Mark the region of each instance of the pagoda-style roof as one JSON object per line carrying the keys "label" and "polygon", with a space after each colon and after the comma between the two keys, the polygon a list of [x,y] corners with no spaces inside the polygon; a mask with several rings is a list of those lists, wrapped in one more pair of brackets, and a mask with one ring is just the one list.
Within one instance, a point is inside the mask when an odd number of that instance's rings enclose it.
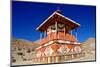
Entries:
{"label": "pagoda-style roof", "polygon": [[64,24],[70,27],[71,29],[72,30],[80,26],[81,25],[72,20],[67,17],[63,16],[60,12],[56,11],[52,14],[52,15],[47,18],[37,29],[38,30],[42,32],[44,32],[48,27],[49,26],[55,24],[55,22],[59,23]]}

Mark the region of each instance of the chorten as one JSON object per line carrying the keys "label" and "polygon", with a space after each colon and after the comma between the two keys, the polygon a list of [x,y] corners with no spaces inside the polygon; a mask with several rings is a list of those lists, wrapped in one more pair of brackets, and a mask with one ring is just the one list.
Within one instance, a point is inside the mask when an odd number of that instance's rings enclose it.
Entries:
{"label": "chorten", "polygon": [[54,63],[61,62],[62,55],[66,60],[65,56],[66,58],[67,56],[71,58],[73,58],[76,56],[74,55],[80,54],[82,49],[81,48],[81,43],[78,41],[76,36],[72,34],[72,31],[80,27],[80,24],[74,21],[69,18],[64,16],[60,10],[57,10],[51,15],[41,24],[40,25],[36,30],[40,31],[40,32],[44,33],[44,38],[40,38],[40,45],[37,49],[36,47],[36,56],[40,62],[41,61],[47,63]]}

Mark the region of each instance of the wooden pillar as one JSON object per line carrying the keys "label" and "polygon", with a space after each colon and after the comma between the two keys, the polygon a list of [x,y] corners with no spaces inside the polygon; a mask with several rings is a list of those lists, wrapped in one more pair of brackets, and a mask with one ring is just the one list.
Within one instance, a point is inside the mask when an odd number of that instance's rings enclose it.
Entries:
{"label": "wooden pillar", "polygon": [[35,60],[37,64],[38,62],[37,57]]}
{"label": "wooden pillar", "polygon": [[58,56],[54,57],[56,58],[56,63],[60,62],[60,57]]}
{"label": "wooden pillar", "polygon": [[39,59],[41,58],[37,58],[37,62],[39,63],[40,62]]}
{"label": "wooden pillar", "polygon": [[72,58],[74,58],[74,55],[72,53]]}
{"label": "wooden pillar", "polygon": [[66,29],[64,25],[64,40],[66,35]]}
{"label": "wooden pillar", "polygon": [[51,57],[48,57],[48,63],[51,63]]}
{"label": "wooden pillar", "polygon": [[46,37],[47,33],[46,34],[47,31],[45,29],[44,35],[44,39]]}
{"label": "wooden pillar", "polygon": [[55,56],[52,56],[52,63],[55,63]]}
{"label": "wooden pillar", "polygon": [[65,54],[65,60],[67,60],[67,56]]}
{"label": "wooden pillar", "polygon": [[42,33],[40,33],[40,41],[42,38]]}
{"label": "wooden pillar", "polygon": [[56,32],[55,35],[56,33],[56,38],[58,38],[57,33],[57,29],[58,31],[57,27],[58,29],[57,24],[57,20],[55,23]]}
{"label": "wooden pillar", "polygon": [[48,58],[46,56],[46,62],[44,63],[48,63]]}
{"label": "wooden pillar", "polygon": [[70,32],[71,36],[72,34],[72,29]]}
{"label": "wooden pillar", "polygon": [[76,40],[78,40],[77,37],[77,30],[76,28],[75,33]]}
{"label": "wooden pillar", "polygon": [[45,57],[42,57],[42,63],[45,63]]}
{"label": "wooden pillar", "polygon": [[42,57],[40,57],[40,61],[38,62],[42,62]]}

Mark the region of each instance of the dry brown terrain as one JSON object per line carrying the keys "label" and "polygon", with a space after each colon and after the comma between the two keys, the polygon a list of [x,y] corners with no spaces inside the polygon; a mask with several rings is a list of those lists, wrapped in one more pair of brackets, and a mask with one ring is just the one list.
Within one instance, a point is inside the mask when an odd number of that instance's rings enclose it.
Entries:
{"label": "dry brown terrain", "polygon": [[83,57],[78,58],[67,61],[68,62],[83,61],[95,61],[96,60],[95,58],[96,56],[94,55],[96,55],[95,50],[96,48],[95,47],[96,43],[95,45],[95,39],[93,38],[89,38],[89,39],[85,41],[82,45],[82,49],[85,54],[85,56]]}
{"label": "dry brown terrain", "polygon": [[40,45],[26,40],[18,39],[13,39],[12,42],[12,64],[15,65],[23,65],[32,64],[32,58],[33,58],[35,54],[35,50],[34,52],[35,48],[36,48]]}

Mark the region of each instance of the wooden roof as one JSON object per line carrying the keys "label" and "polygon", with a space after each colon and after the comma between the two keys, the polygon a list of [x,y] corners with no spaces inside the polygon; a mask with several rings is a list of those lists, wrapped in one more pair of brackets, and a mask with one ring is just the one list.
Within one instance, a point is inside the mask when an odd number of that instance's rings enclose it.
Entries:
{"label": "wooden roof", "polygon": [[71,27],[71,29],[74,29],[80,26],[81,25],[72,20],[67,17],[63,16],[62,14],[57,11],[55,11],[52,15],[47,18],[36,30],[38,30],[42,32],[44,32],[48,27],[49,26],[55,24],[55,22],[60,23],[62,23],[66,25]]}

